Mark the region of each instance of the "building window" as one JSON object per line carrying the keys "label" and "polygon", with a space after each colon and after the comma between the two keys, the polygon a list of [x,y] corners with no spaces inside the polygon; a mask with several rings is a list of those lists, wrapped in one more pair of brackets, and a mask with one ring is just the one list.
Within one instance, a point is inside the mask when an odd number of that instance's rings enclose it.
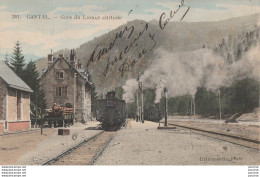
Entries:
{"label": "building window", "polygon": [[58,92],[56,96],[57,96],[61,97],[62,95],[62,87],[58,87]]}
{"label": "building window", "polygon": [[19,91],[17,91],[17,120],[21,120],[22,115],[20,114],[22,113],[21,106],[22,105],[21,92]]}
{"label": "building window", "polygon": [[65,75],[65,72],[62,70],[58,71],[60,70],[56,71],[55,70],[56,78],[56,79],[60,79],[63,80]]}
{"label": "building window", "polygon": [[62,89],[62,96],[66,98],[67,98],[67,92],[68,88],[65,86],[63,86]]}
{"label": "building window", "polygon": [[59,79],[64,79],[64,73],[65,72],[61,71],[59,73]]}
{"label": "building window", "polygon": [[57,85],[56,88],[56,96],[58,97],[62,97],[67,98],[67,93],[68,87],[63,85]]}

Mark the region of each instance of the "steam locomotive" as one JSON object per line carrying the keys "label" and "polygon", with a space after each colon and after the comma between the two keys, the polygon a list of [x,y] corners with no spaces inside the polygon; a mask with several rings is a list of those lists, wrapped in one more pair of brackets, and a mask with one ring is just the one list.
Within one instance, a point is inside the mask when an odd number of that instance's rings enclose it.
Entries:
{"label": "steam locomotive", "polygon": [[107,98],[98,100],[97,119],[99,121],[102,123],[102,128],[106,130],[118,129],[120,126],[126,122],[127,114],[126,104],[124,100],[121,100],[115,97],[115,93],[114,91],[110,91],[109,93],[108,91],[106,97]]}

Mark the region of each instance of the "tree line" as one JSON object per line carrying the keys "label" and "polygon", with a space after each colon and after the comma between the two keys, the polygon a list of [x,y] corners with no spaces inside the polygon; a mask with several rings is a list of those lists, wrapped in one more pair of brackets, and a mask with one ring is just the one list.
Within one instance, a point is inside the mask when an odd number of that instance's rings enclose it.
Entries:
{"label": "tree line", "polygon": [[47,108],[44,91],[40,88],[39,79],[40,74],[37,70],[37,68],[35,62],[31,61],[29,63],[25,63],[25,61],[24,57],[22,53],[21,45],[19,41],[17,41],[15,45],[10,59],[6,53],[5,59],[5,63],[23,80],[33,91],[34,92],[30,94],[30,99],[31,105],[30,103],[31,113],[31,118],[35,118],[39,116],[45,112],[43,111]]}
{"label": "tree line", "polygon": [[[209,117],[220,118],[220,106],[222,118],[227,118],[236,113],[246,113],[254,111],[255,108],[259,107],[259,95],[260,91],[259,86],[259,81],[249,78],[245,78],[243,79],[234,81],[229,87],[223,87],[218,91],[214,92],[203,87],[198,87],[195,96],[186,95],[175,97],[171,97],[167,99],[168,103],[168,115],[194,115],[194,103],[191,109],[192,99],[194,99],[195,107],[195,113],[203,116],[204,117]],[[154,102],[155,100],[155,89],[148,89],[144,91],[144,111],[149,111],[150,107],[155,106]],[[135,117],[136,113],[136,99],[135,102],[127,104],[128,108],[128,113],[129,117]],[[158,104],[160,109],[161,115],[164,116],[165,104],[165,100],[163,96]],[[141,101],[139,98],[139,105],[141,105]]]}

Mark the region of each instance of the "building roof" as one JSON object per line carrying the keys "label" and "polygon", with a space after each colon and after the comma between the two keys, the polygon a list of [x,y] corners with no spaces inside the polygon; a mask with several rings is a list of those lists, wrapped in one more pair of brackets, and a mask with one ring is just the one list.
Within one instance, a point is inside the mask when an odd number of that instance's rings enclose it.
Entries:
{"label": "building roof", "polygon": [[17,76],[15,72],[6,65],[4,61],[0,61],[0,77],[6,82],[9,87],[20,90],[28,92],[33,92],[33,91],[21,78]]}
{"label": "building roof", "polygon": [[40,77],[40,78],[44,76],[45,74],[49,72],[49,71],[55,64],[58,60],[63,59],[67,64],[73,68],[76,73],[77,71],[77,75],[78,73],[80,77],[81,76],[86,82],[86,83],[92,87],[93,87],[93,83],[92,83],[89,81],[88,80],[87,75],[84,73],[80,71],[82,70],[77,70],[72,64],[63,57],[60,57],[56,58],[53,62],[45,71]]}

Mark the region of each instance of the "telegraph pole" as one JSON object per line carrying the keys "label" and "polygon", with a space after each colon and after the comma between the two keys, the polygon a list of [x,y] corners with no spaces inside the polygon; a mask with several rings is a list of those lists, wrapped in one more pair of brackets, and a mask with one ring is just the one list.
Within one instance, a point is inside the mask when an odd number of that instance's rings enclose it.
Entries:
{"label": "telegraph pole", "polygon": [[167,88],[164,88],[165,100],[165,125],[163,126],[167,126],[168,125],[167,120]]}
{"label": "telegraph pole", "polygon": [[144,107],[143,100],[143,91],[142,82],[139,81],[139,78],[138,76],[138,80],[139,82],[138,83],[139,88],[141,93],[141,110],[140,110],[141,112],[140,117],[143,124],[144,122],[144,116],[143,105]]}
{"label": "telegraph pole", "polygon": [[191,100],[190,105],[191,107],[190,110],[191,108],[190,112],[190,116],[192,116],[193,112],[193,107],[192,109],[193,105],[192,107],[193,103],[193,100],[191,95],[191,99],[190,102]]}
{"label": "telegraph pole", "polygon": [[35,123],[34,128],[38,127],[37,126],[38,120],[37,122],[38,116],[37,111],[38,113],[37,108],[37,89],[36,91],[36,95],[35,93],[36,97],[36,106],[34,105],[36,111],[35,114]]}
{"label": "telegraph pole", "polygon": [[220,94],[220,88],[219,91],[218,95],[219,99],[219,112],[220,110],[219,115],[220,119],[222,119],[221,105]]}
{"label": "telegraph pole", "polygon": [[[138,94],[139,96],[139,91],[137,91],[137,115],[136,122],[140,121],[139,120],[139,114],[140,116],[139,111],[139,101],[138,96],[139,98]],[[139,76],[138,74],[137,79],[138,85],[139,83]]]}
{"label": "telegraph pole", "polygon": [[192,96],[193,104],[193,114],[195,115],[196,114],[195,110],[196,110],[195,100],[194,96]]}
{"label": "telegraph pole", "polygon": [[138,97],[138,91],[137,94],[137,103],[136,101],[137,107],[137,113],[136,122],[138,122],[139,116],[139,105],[138,100],[139,102]]}
{"label": "telegraph pole", "polygon": [[142,123],[144,123],[144,109],[143,96],[143,91],[142,82],[140,82],[141,86],[141,101],[142,99],[141,105],[142,109],[141,107],[141,111]]}

